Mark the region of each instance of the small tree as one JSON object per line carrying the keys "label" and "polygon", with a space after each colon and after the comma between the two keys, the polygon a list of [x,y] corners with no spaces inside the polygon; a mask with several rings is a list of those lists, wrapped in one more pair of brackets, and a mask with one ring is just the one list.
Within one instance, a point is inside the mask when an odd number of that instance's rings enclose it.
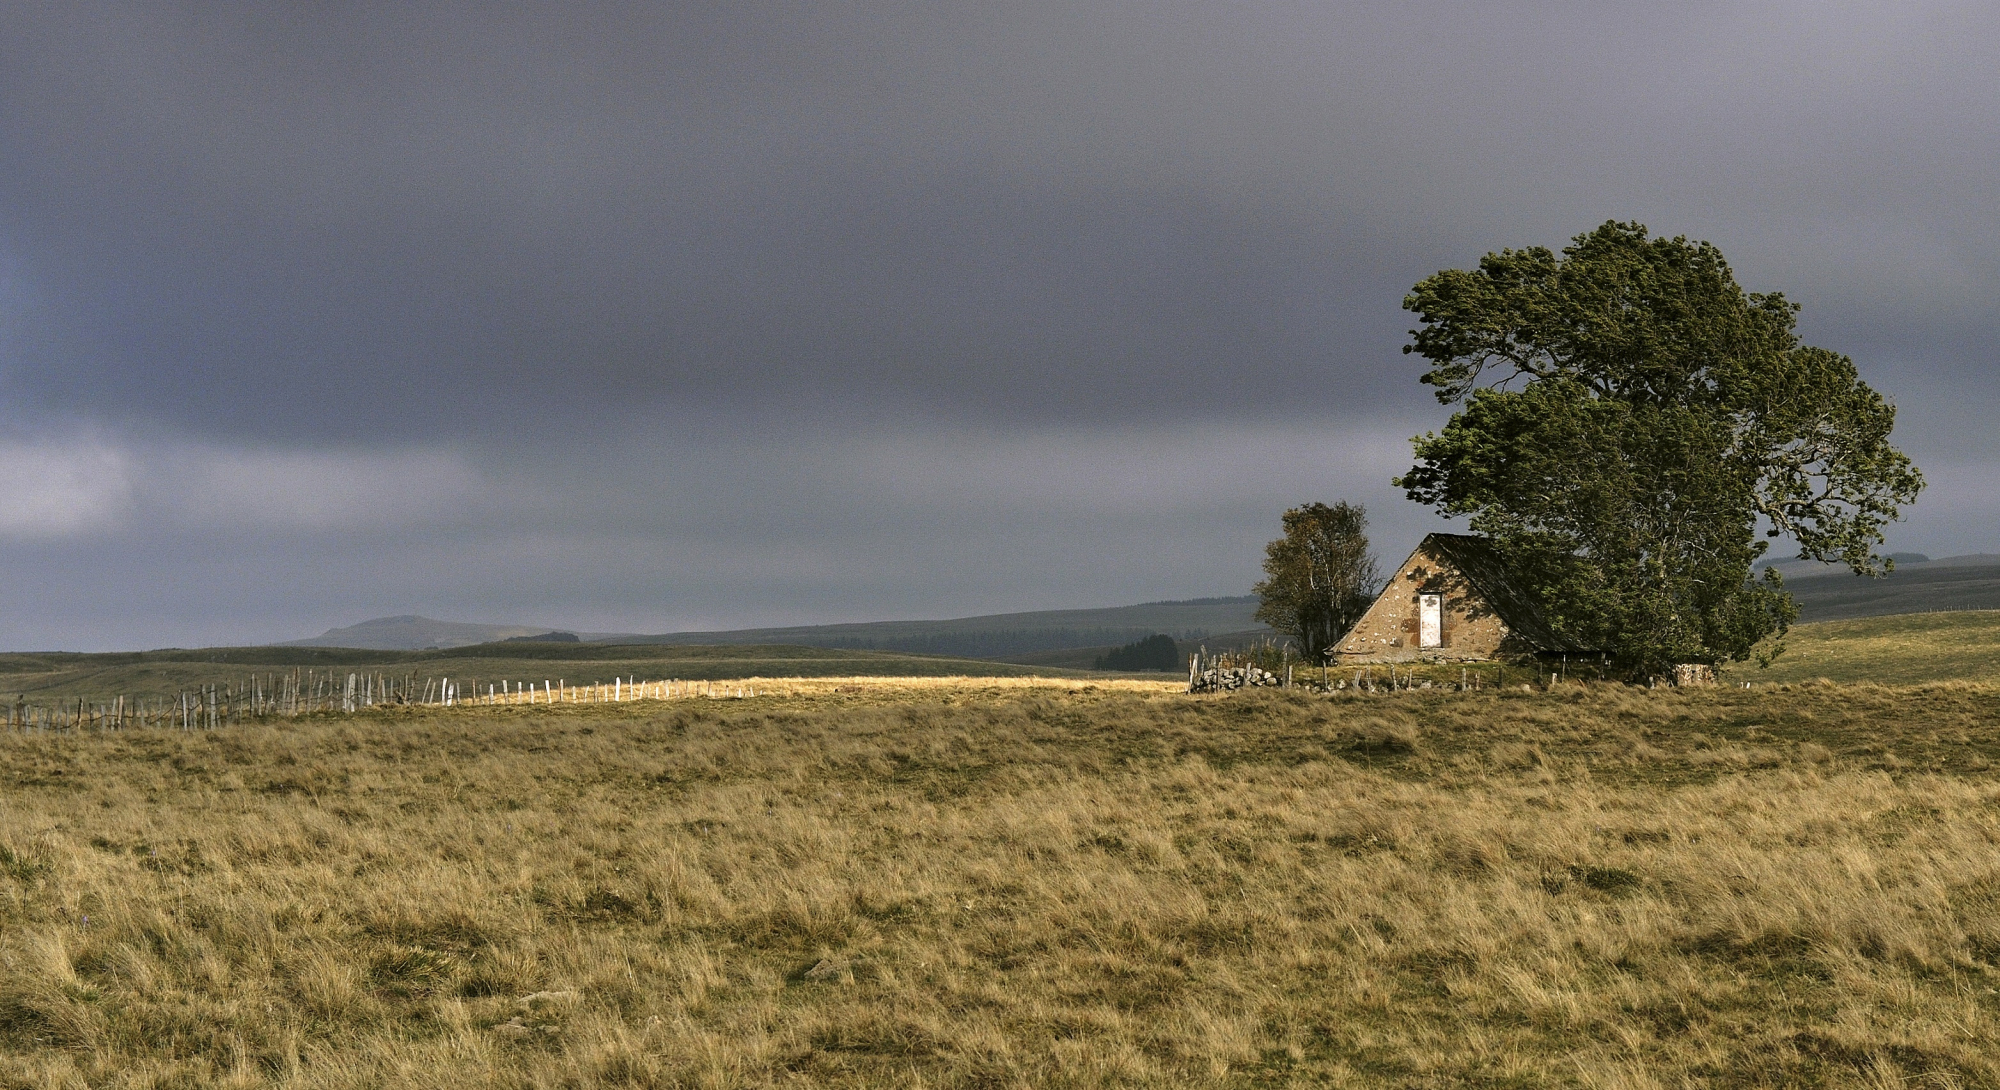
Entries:
{"label": "small tree", "polygon": [[1317,661],[1365,612],[1379,588],[1380,580],[1365,532],[1365,508],[1343,502],[1331,506],[1315,502],[1283,513],[1284,537],[1269,543],[1263,567],[1268,577],[1254,588],[1261,601],[1255,615],[1258,620],[1293,637],[1308,661]]}

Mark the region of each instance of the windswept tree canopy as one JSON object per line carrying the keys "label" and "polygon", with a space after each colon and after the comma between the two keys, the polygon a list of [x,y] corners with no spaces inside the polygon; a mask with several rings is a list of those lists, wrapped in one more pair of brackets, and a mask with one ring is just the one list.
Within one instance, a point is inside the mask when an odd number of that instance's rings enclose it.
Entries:
{"label": "windswept tree canopy", "polygon": [[1417,464],[1398,482],[1410,496],[1490,537],[1535,592],[1563,635],[1613,653],[1636,668],[1745,658],[1758,639],[1783,630],[1797,613],[1774,571],[1753,583],[1751,565],[1769,546],[1757,535],[1792,538],[1801,557],[1844,562],[1860,574],[1878,574],[1893,564],[1876,557],[1885,527],[1922,489],[1921,474],[1888,440],[1895,409],[1861,380],[1848,357],[1799,343],[1794,330],[1797,307],[1779,294],[1744,293],[1718,249],[1705,242],[1651,238],[1643,225],[1611,222],[1576,238],[1560,255],[1541,247],[1486,255],[1475,270],[1444,270],[1420,282],[1403,304],[1422,321],[1405,350],[1432,363],[1422,378],[1445,404],[1463,405],[1442,431],[1415,439]]}

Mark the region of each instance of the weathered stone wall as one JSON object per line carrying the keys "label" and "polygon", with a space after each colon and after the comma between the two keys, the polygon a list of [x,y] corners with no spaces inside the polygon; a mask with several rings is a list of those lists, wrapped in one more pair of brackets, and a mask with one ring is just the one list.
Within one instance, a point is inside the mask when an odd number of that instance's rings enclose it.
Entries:
{"label": "weathered stone wall", "polygon": [[1232,691],[1244,687],[1280,687],[1289,685],[1289,669],[1285,677],[1254,666],[1201,668],[1198,661],[1191,669],[1189,692],[1195,693]]}
{"label": "weathered stone wall", "polygon": [[[1377,601],[1335,649],[1335,665],[1424,661],[1457,662],[1489,660],[1514,653],[1508,628],[1455,567],[1420,550],[1390,577]],[[1422,593],[1443,595],[1441,646],[1427,649],[1419,646],[1419,597]]]}
{"label": "weathered stone wall", "polygon": [[1672,683],[1677,687],[1710,686],[1717,684],[1716,672],[1713,666],[1706,664],[1676,664],[1672,667],[1671,676]]}

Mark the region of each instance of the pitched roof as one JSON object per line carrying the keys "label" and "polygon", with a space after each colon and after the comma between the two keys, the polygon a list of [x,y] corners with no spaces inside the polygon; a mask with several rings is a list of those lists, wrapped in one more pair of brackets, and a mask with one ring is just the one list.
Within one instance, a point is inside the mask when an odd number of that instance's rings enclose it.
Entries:
{"label": "pitched roof", "polygon": [[1590,650],[1558,636],[1533,598],[1518,582],[1489,539],[1471,535],[1434,533],[1426,536],[1418,549],[1451,563],[1481,595],[1513,635],[1543,651],[1584,653]]}

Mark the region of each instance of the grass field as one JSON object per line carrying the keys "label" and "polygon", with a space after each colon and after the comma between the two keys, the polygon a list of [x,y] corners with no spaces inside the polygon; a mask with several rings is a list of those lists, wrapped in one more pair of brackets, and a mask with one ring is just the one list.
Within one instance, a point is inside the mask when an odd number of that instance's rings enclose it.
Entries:
{"label": "grass field", "polygon": [[1824,677],[1839,681],[1869,681],[1885,683],[1962,680],[2000,683],[2000,610],[1922,613],[1822,622],[1797,626],[1784,640],[1785,650],[1767,670],[1751,664],[1735,664],[1727,674],[1731,679],[1756,683],[1785,683]]}
{"label": "grass field", "polygon": [[1652,691],[1572,684],[1546,692],[1187,696],[1153,684],[811,681],[760,699],[530,708],[402,709],[210,732],[0,737],[0,1087],[1328,1086],[2000,1086],[2000,688],[1965,684]]}

